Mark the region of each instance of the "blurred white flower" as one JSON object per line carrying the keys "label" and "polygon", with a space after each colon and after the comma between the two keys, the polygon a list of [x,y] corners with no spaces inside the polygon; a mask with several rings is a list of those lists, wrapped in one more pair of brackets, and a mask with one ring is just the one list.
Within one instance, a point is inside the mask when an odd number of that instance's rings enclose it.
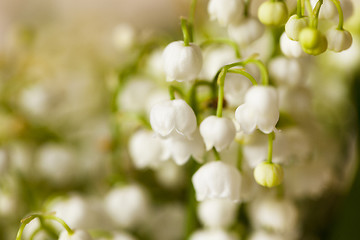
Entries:
{"label": "blurred white flower", "polygon": [[201,70],[202,66],[203,59],[201,49],[196,45],[191,42],[189,46],[185,46],[183,41],[176,41],[171,43],[165,48],[162,56],[163,62],[163,68],[165,72],[168,81],[180,81],[178,82],[195,80]]}
{"label": "blurred white flower", "polygon": [[260,38],[263,33],[264,33],[265,29],[264,25],[260,23],[258,19],[253,17],[250,17],[243,19],[240,23],[236,24],[231,24],[228,28],[228,33],[230,38],[232,39],[241,46],[246,46],[251,43]]}
{"label": "blurred white flower", "polygon": [[141,223],[146,219],[149,212],[149,201],[148,197],[143,188],[137,185],[127,185],[129,186],[117,187],[112,189],[106,196],[104,200],[105,208],[106,211],[109,216],[115,223],[117,225],[124,228],[131,228]]}
{"label": "blurred white flower", "polygon": [[112,240],[136,240],[136,238],[135,238],[131,235],[125,232],[117,232],[113,233],[113,235]]}
{"label": "blurred white flower", "polygon": [[300,85],[304,85],[305,84],[307,79],[305,77],[305,70],[301,63],[298,59],[282,57],[278,57],[271,60],[268,67],[270,76],[275,80],[278,85],[283,85],[291,87],[296,87]]}
{"label": "blurred white flower", "polygon": [[205,152],[205,146],[203,141],[198,130],[193,133],[191,140],[181,135],[175,135],[168,138],[162,140],[164,145],[163,149],[163,153],[161,157],[164,160],[171,158],[175,161],[176,164],[181,165],[185,164],[189,159],[192,155],[198,162],[203,162],[202,158]]}
{"label": "blurred white flower", "polygon": [[136,37],[137,34],[134,28],[134,27],[129,24],[125,23],[121,23],[114,28],[112,37],[113,45],[119,50],[125,50],[131,48],[134,44]]}
{"label": "blurred white flower", "polygon": [[216,116],[209,116],[202,121],[200,125],[200,133],[205,143],[207,152],[214,147],[220,152],[230,146],[234,139],[236,134],[236,130],[233,122],[229,119],[224,117],[220,118]]}
{"label": "blurred white flower", "polygon": [[166,137],[175,132],[190,138],[196,129],[197,127],[196,117],[194,112],[190,106],[182,99],[177,99],[173,100],[164,101],[154,105],[150,113],[150,121],[152,129],[162,137]]}
{"label": "blurred white flower", "polygon": [[65,230],[60,233],[59,240],[91,240],[93,239],[88,232],[87,232],[83,230],[78,229],[76,230],[75,230],[73,234],[70,235],[66,230]]}
{"label": "blurred white flower", "polygon": [[225,78],[224,91],[224,95],[227,102],[230,106],[238,106],[244,102],[244,96],[246,92],[252,85],[250,81],[244,76],[239,74],[231,73],[227,73]]}
{"label": "blurred white flower", "polygon": [[234,167],[219,161],[207,163],[200,167],[195,173],[192,178],[192,182],[196,192],[196,199],[199,201],[203,201],[207,199],[228,199],[236,202],[240,201],[240,197],[241,177],[240,172]]}
{"label": "blurred white flower", "polygon": [[303,17],[299,18],[297,14],[293,15],[288,19],[288,20],[285,26],[285,32],[287,36],[290,40],[297,41],[299,40],[299,35],[300,31],[308,25],[308,17]]}
{"label": "blurred white flower", "polygon": [[185,172],[183,168],[172,161],[165,161],[160,164],[158,168],[155,169],[155,176],[158,182],[163,186],[169,189],[176,188],[183,185],[185,182]]}
{"label": "blurred white flower", "polygon": [[298,211],[296,207],[292,201],[285,199],[280,199],[265,197],[259,198],[255,201],[251,203],[250,210],[250,219],[253,226],[257,229],[265,228],[266,229],[270,229],[277,233],[293,233],[295,234],[298,230],[299,225],[298,222]]}
{"label": "blurred white flower", "polygon": [[258,230],[250,235],[249,240],[293,240],[293,238],[288,238],[288,237],[281,234],[277,234],[269,232],[267,232],[263,230]]}
{"label": "blurred white flower", "polygon": [[234,222],[237,215],[237,212],[239,205],[227,199],[211,199],[203,201],[199,205],[197,211],[198,217],[201,222],[205,227],[214,228],[226,228],[231,226]]}
{"label": "blurred white flower", "polygon": [[37,84],[23,90],[19,99],[21,107],[27,112],[32,115],[37,117],[42,116],[46,113],[50,106],[49,102],[50,98],[49,94],[46,90],[45,87],[39,84]]}
{"label": "blurred white flower", "polygon": [[349,48],[352,44],[352,37],[350,33],[346,30],[340,30],[335,28],[331,28],[333,29],[328,30],[326,35],[328,43],[328,49],[332,50],[336,52],[340,52],[345,50]]}
{"label": "blurred white flower", "polygon": [[132,135],[129,141],[129,153],[134,164],[136,168],[141,169],[149,167],[152,168],[157,167],[160,161],[160,156],[163,151],[163,146],[160,140],[156,137],[154,132],[147,130],[139,130]]}
{"label": "blurred white flower", "polygon": [[305,55],[304,51],[303,51],[299,42],[297,41],[292,40],[287,36],[285,32],[281,35],[280,40],[280,47],[283,54],[288,57],[293,58],[298,58]]}
{"label": "blurred white flower", "polygon": [[199,230],[195,232],[190,236],[189,240],[235,240],[237,239],[236,235],[221,229],[209,229],[207,230]]}
{"label": "blurred white flower", "polygon": [[217,20],[221,26],[226,26],[230,24],[235,24],[239,22],[243,17],[244,5],[244,1],[242,0],[230,0],[226,1],[222,0],[210,0],[208,4],[208,11],[210,18],[210,20]]}
{"label": "blurred white flower", "polygon": [[272,87],[264,86],[252,86],[247,92],[245,96],[245,103],[239,106],[236,110],[235,115],[235,119],[240,123],[240,129],[246,133],[251,133],[257,128],[263,132],[267,134],[275,130],[275,126],[278,121],[279,117],[278,99],[276,89]]}

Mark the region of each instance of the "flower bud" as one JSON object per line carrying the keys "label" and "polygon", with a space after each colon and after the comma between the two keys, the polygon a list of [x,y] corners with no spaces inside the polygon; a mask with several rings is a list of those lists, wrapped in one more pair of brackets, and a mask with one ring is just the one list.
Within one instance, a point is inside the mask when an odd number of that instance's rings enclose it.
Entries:
{"label": "flower bud", "polygon": [[167,78],[167,81],[173,81],[175,80],[180,82],[185,81],[190,81],[195,79],[201,70],[203,61],[201,49],[196,45],[191,42],[189,46],[185,46],[183,41],[176,41],[171,43],[165,48],[162,56],[163,62],[163,68]]}
{"label": "flower bud", "polygon": [[214,162],[210,162],[205,164],[193,175],[192,180],[193,185],[196,192],[196,199],[199,201],[203,201],[207,199],[228,199],[236,202],[240,201],[241,180],[241,176],[239,171],[234,167],[220,161],[216,161]]}
{"label": "flower bud", "polygon": [[325,36],[318,30],[313,28],[308,27],[306,28],[305,28],[300,32],[299,39],[301,46],[304,51],[305,52],[311,55],[318,55],[326,51],[327,47],[327,40]]}
{"label": "flower bud", "polygon": [[241,19],[243,15],[244,4],[244,0],[226,0],[228,1],[220,0],[210,0],[208,4],[208,11],[211,20],[218,20],[219,24],[222,26],[226,26],[230,24],[238,23]]}
{"label": "flower bud", "polygon": [[200,125],[200,133],[204,140],[206,147],[207,151],[214,147],[220,152],[226,148],[231,144],[235,137],[236,133],[235,125],[230,119],[226,118],[221,118],[214,116],[210,116],[205,118]]}
{"label": "flower bud", "polygon": [[340,52],[345,50],[349,48],[352,44],[352,38],[351,33],[345,30],[341,30],[333,28],[333,29],[328,30],[327,34],[328,46],[329,49],[336,52]]}
{"label": "flower bud", "polygon": [[267,1],[263,3],[259,6],[258,13],[258,17],[261,22],[266,25],[273,26],[280,26],[286,23],[288,16],[288,10],[286,4],[283,2],[275,2]]}
{"label": "flower bud", "polygon": [[290,17],[285,26],[285,30],[286,34],[291,40],[298,41],[300,32],[303,28],[307,27],[308,23],[308,19],[307,17],[303,17],[299,18],[296,14]]}
{"label": "flower bud", "polygon": [[283,177],[283,170],[281,166],[279,164],[266,162],[262,162],[255,168],[254,173],[254,177],[257,183],[265,187],[273,187],[277,186],[282,183]]}

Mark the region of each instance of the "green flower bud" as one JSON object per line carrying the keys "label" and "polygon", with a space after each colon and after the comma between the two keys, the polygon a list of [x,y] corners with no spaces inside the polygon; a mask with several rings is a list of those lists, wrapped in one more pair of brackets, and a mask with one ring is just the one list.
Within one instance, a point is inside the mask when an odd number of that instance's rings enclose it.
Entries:
{"label": "green flower bud", "polygon": [[277,186],[282,183],[283,177],[283,170],[281,166],[279,164],[266,162],[263,162],[256,166],[256,167],[254,171],[254,177],[257,183],[265,187],[273,187]]}
{"label": "green flower bud", "polygon": [[299,18],[296,14],[290,17],[285,26],[285,31],[289,39],[296,41],[298,41],[300,32],[303,28],[307,27],[308,23],[308,17],[303,17]]}
{"label": "green flower bud", "polygon": [[288,10],[286,5],[283,1],[275,2],[268,1],[261,4],[258,10],[258,17],[261,22],[266,25],[273,26],[280,26],[284,24],[285,24],[288,18]]}
{"label": "green flower bud", "polygon": [[325,36],[318,30],[314,28],[307,27],[300,31],[299,40],[302,48],[305,52],[311,55],[317,55],[322,53],[326,51],[327,49],[327,40]]}

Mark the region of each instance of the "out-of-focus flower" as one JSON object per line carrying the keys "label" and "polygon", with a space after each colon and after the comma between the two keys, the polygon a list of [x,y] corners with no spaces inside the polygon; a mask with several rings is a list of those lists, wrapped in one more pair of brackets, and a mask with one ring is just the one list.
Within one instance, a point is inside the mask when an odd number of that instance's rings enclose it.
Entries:
{"label": "out-of-focus flower", "polygon": [[226,26],[230,24],[238,24],[243,17],[244,5],[245,4],[243,0],[229,0],[225,2],[226,1],[220,0],[210,0],[208,4],[208,12],[210,16],[210,20],[217,20],[221,26]]}
{"label": "out-of-focus flower", "polygon": [[78,229],[76,230],[75,230],[73,234],[70,234],[66,231],[65,230],[60,233],[59,240],[91,240],[93,239],[88,232],[87,232],[83,230]]}
{"label": "out-of-focus flower", "polygon": [[332,50],[336,52],[340,52],[350,48],[350,47],[352,43],[352,37],[350,33],[346,30],[340,30],[335,28],[331,28],[333,29],[328,30],[327,34],[328,48],[328,49]]}
{"label": "out-of-focus flower", "polygon": [[305,85],[306,81],[305,75],[305,70],[301,62],[297,59],[291,59],[284,57],[279,57],[272,59],[269,63],[269,73],[271,77],[275,80],[278,85],[293,87],[302,86],[300,85]]}
{"label": "out-of-focus flower", "polygon": [[233,234],[228,232],[221,229],[211,229],[207,230],[201,230],[197,231],[190,236],[190,240],[235,240],[238,238]]}
{"label": "out-of-focus flower", "polygon": [[283,33],[280,38],[280,46],[281,50],[285,56],[293,58],[298,58],[305,55],[304,51],[303,51],[299,42],[292,40],[288,37],[286,33]]}
{"label": "out-of-focus flower", "polygon": [[206,163],[193,175],[192,180],[196,193],[196,199],[199,201],[203,201],[207,199],[228,199],[236,202],[241,200],[240,199],[241,176],[238,170],[234,167],[219,161],[214,162]]}
{"label": "out-of-focus flower", "polygon": [[253,17],[249,17],[244,19],[238,24],[233,24],[228,27],[228,29],[229,37],[239,44],[241,46],[246,46],[261,37],[265,30],[264,25],[260,23],[258,19]]}
{"label": "out-of-focus flower", "polygon": [[266,25],[273,26],[280,26],[286,23],[288,16],[288,11],[287,6],[284,2],[280,2],[266,1],[261,4],[258,10],[258,17],[261,22]]}

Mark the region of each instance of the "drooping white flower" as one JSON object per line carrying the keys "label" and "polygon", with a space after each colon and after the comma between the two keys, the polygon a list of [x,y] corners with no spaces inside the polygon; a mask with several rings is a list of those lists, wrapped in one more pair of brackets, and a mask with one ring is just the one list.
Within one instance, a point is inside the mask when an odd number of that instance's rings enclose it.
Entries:
{"label": "drooping white flower", "polygon": [[195,232],[191,235],[189,239],[192,240],[236,240],[237,238],[235,235],[224,230],[220,229],[208,229],[206,230],[199,230]]}
{"label": "drooping white flower", "polygon": [[182,99],[176,99],[174,100],[163,101],[159,103],[154,105],[150,112],[150,122],[153,130],[161,136],[166,137],[170,135],[171,133],[176,132],[189,138],[191,138],[192,133],[193,134],[197,127],[196,117],[194,112],[190,106]]}
{"label": "drooping white flower", "polygon": [[208,11],[210,18],[210,20],[217,20],[221,26],[226,26],[230,24],[235,24],[239,22],[242,18],[244,9],[244,1],[242,0],[226,0],[228,1],[220,0],[210,0],[208,4]]}
{"label": "drooping white flower", "polygon": [[229,37],[242,46],[246,46],[261,37],[265,30],[265,28],[263,24],[261,24],[257,18],[250,17],[245,19],[244,19],[238,24],[231,25],[228,27],[228,31]]}
{"label": "drooping white flower", "polygon": [[129,143],[129,153],[134,164],[136,168],[141,169],[149,167],[156,167],[160,160],[159,156],[161,155],[163,150],[161,141],[154,134],[154,132],[146,130],[139,130],[130,138]]}
{"label": "drooping white flower", "polygon": [[226,118],[221,118],[214,116],[209,116],[202,121],[200,125],[200,133],[205,143],[207,151],[214,147],[220,152],[226,148],[231,144],[234,139],[236,134],[236,130],[234,124],[230,119]]}
{"label": "drooping white flower", "polygon": [[73,234],[69,235],[69,233],[65,230],[60,233],[59,240],[91,240],[93,239],[88,232],[87,232],[83,230],[78,229],[76,230],[75,230]]}
{"label": "drooping white flower", "polygon": [[272,59],[269,63],[269,68],[268,66],[270,76],[275,80],[277,84],[282,85],[293,87],[304,85],[306,79],[304,75],[305,75],[305,70],[303,66],[298,59],[291,58],[291,59],[284,57],[279,57]]}
{"label": "drooping white flower", "polygon": [[340,30],[335,28],[331,28],[333,29],[328,30],[327,34],[328,48],[328,49],[332,50],[336,52],[340,52],[349,48],[352,44],[352,37],[350,33],[346,30]]}
{"label": "drooping white flower", "polygon": [[299,18],[298,15],[294,14],[296,15],[292,15],[288,20],[285,26],[285,32],[289,39],[293,40],[294,41],[298,41],[299,39],[299,37],[300,31],[308,25],[308,19],[307,17],[303,17]]}
{"label": "drooping white flower", "polygon": [[277,233],[283,233],[296,232],[298,225],[298,211],[294,203],[289,200],[285,199],[280,199],[265,197],[251,203],[250,208],[250,219],[252,223],[255,228],[263,228],[270,229]]}
{"label": "drooping white flower", "polygon": [[236,202],[240,200],[241,176],[238,170],[234,167],[220,161],[214,161],[216,162],[211,162],[204,165],[193,175],[192,180],[196,193],[196,199],[199,201],[203,201],[207,199],[228,199]]}
{"label": "drooping white flower", "polygon": [[136,185],[129,185],[122,187],[117,187],[111,190],[106,196],[104,202],[106,211],[109,216],[114,222],[116,224],[124,228],[131,228],[142,222],[146,219],[149,209],[149,203],[147,195],[144,190],[140,186]]}
{"label": "drooping white flower", "polygon": [[165,48],[162,56],[163,64],[163,68],[165,72],[168,81],[177,81],[181,82],[194,80],[198,75],[201,70],[203,61],[201,49],[196,45],[191,42],[189,46],[185,46],[183,41],[176,41],[171,43]]}
{"label": "drooping white flower", "polygon": [[227,199],[210,199],[200,203],[198,207],[198,216],[201,222],[205,227],[214,228],[226,228],[230,226],[235,220],[237,213],[238,207],[239,205]]}
{"label": "drooping white flower", "polygon": [[236,110],[235,115],[235,119],[240,123],[240,129],[246,133],[251,133],[257,128],[263,132],[267,134],[275,130],[275,126],[278,121],[279,117],[278,97],[275,88],[266,86],[252,86],[247,92],[245,96],[245,103],[239,106]]}
{"label": "drooping white flower", "polygon": [[205,152],[205,148],[203,140],[200,135],[199,131],[197,130],[193,133],[191,140],[181,135],[176,135],[169,138],[163,140],[164,148],[162,159],[166,160],[171,158],[179,165],[184,165],[192,155],[197,161],[202,162],[202,158]]}
{"label": "drooping white flower", "polygon": [[288,57],[294,58],[298,58],[305,55],[304,51],[303,51],[299,42],[291,40],[286,34],[287,33],[283,33],[280,38],[280,47],[283,54]]}
{"label": "drooping white flower", "polygon": [[238,106],[244,102],[244,96],[246,92],[252,85],[250,81],[244,76],[239,74],[231,73],[227,73],[225,78],[224,91],[224,96],[227,102],[230,106]]}

